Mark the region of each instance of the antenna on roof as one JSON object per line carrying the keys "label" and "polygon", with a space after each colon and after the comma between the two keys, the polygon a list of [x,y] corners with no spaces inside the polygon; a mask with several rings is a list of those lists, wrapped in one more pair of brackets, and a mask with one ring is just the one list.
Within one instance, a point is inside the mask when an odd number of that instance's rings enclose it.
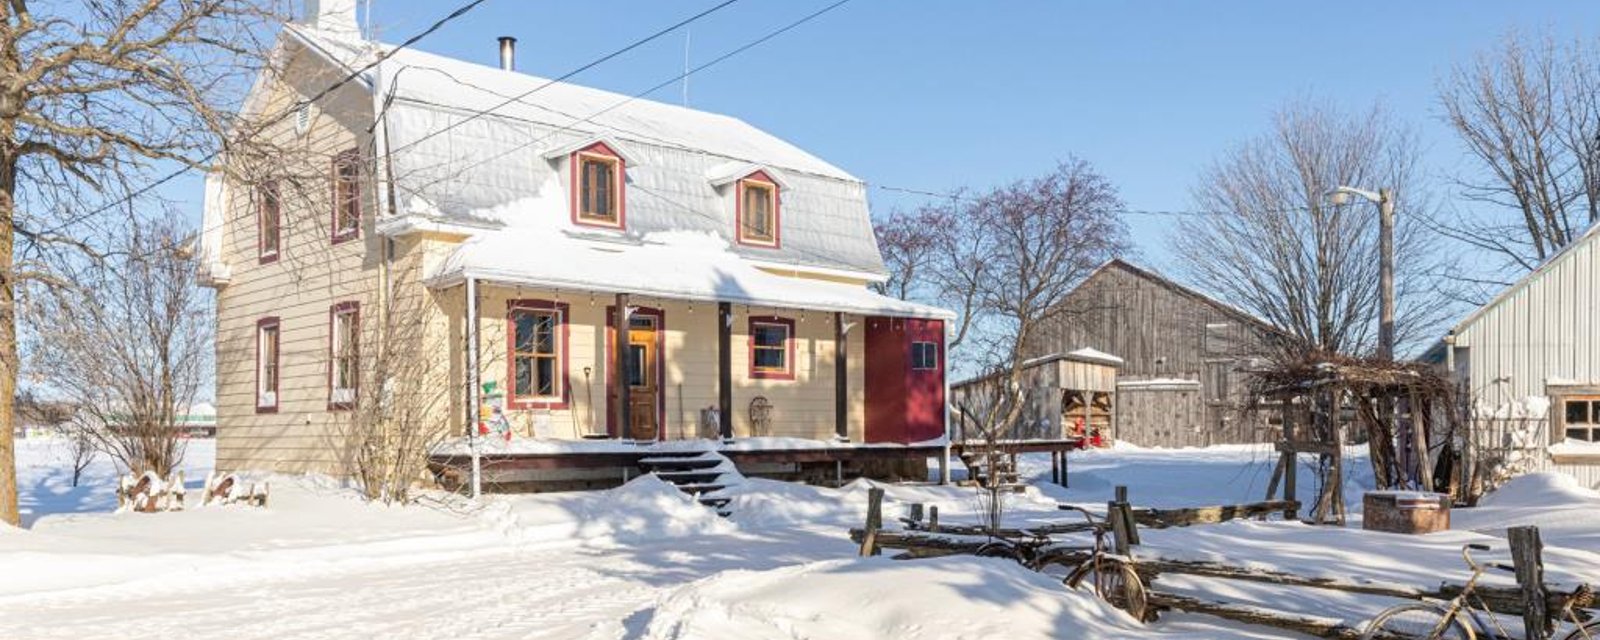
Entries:
{"label": "antenna on roof", "polygon": [[692,30],[688,28],[685,29],[684,52],[684,72],[682,78],[682,103],[684,107],[689,107],[689,80],[691,68],[690,65],[690,46]]}

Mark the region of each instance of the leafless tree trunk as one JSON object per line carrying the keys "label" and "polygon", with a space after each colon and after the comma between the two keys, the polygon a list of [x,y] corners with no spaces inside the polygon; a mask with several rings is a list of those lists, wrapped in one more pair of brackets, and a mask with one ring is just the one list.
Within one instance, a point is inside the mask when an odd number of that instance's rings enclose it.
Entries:
{"label": "leafless tree trunk", "polygon": [[77,407],[75,437],[92,438],[99,448],[136,474],[151,470],[165,479],[181,463],[184,439],[176,427],[178,416],[192,404],[202,383],[208,379],[211,352],[209,307],[195,281],[195,264],[181,246],[188,232],[172,223],[159,221],[151,223],[134,222],[110,261],[89,260],[74,252],[60,252],[51,268],[65,284],[35,286],[24,307],[24,320],[40,329],[29,333],[28,364],[42,385],[70,399]]}
{"label": "leafless tree trunk", "polygon": [[334,375],[353,377],[354,389],[340,435],[346,440],[338,449],[351,452],[347,465],[352,476],[360,480],[367,498],[385,503],[406,502],[413,498],[412,488],[427,477],[427,454],[450,434],[445,429],[449,407],[448,363],[434,356],[447,350],[448,337],[429,324],[428,307],[436,293],[405,285],[421,271],[421,252],[409,252],[397,265],[398,272],[412,275],[391,277],[380,293],[383,301],[377,318],[354,329],[354,339],[338,338]]}
{"label": "leafless tree trunk", "polygon": [[1434,275],[1444,268],[1426,224],[1432,205],[1420,178],[1412,136],[1377,109],[1352,117],[1320,103],[1292,103],[1276,115],[1271,131],[1228,152],[1203,173],[1193,195],[1200,208],[1217,213],[1181,221],[1173,245],[1191,281],[1262,318],[1297,339],[1284,346],[1293,351],[1309,347],[1335,353],[1361,353],[1375,348],[1379,297],[1378,215],[1373,205],[1361,200],[1335,207],[1325,195],[1339,185],[1393,189],[1396,199],[1396,343],[1417,343],[1443,316],[1449,298],[1439,295]]}
{"label": "leafless tree trunk", "polygon": [[1530,41],[1512,33],[1494,50],[1481,53],[1469,64],[1458,66],[1440,82],[1439,92],[1446,119],[1475,163],[1477,172],[1457,178],[1465,197],[1493,211],[1461,216],[1440,226],[1453,238],[1500,257],[1507,281],[1535,267],[1600,219],[1600,65],[1600,53],[1586,40],[1562,46],[1549,37]]}
{"label": "leafless tree trunk", "polygon": [[[950,347],[965,349],[993,383],[986,400],[972,415],[990,470],[1004,453],[1001,442],[1011,438],[1029,398],[1023,382],[1025,347],[1040,324],[1070,311],[1061,304],[1068,293],[1095,268],[1128,247],[1128,231],[1115,213],[1123,207],[1113,186],[1084,161],[1073,160],[1040,177],[1021,180],[984,192],[950,199],[950,203],[921,209],[895,225],[931,235],[906,244],[922,258],[902,262],[914,266],[895,275],[910,292],[931,291],[930,301],[954,307],[960,315]],[[990,526],[998,527],[1005,508],[997,474],[991,473],[989,485],[980,489]],[[903,263],[891,261],[891,269]]]}
{"label": "leafless tree trunk", "polygon": [[16,299],[21,286],[31,280],[59,281],[35,263],[39,248],[63,244],[89,249],[88,231],[101,213],[128,205],[151,190],[146,188],[161,170],[208,164],[235,130],[232,116],[255,71],[264,59],[266,26],[276,22],[256,0],[104,0],[91,3],[37,3],[15,0],[0,5],[0,106],[0,424],[0,522],[19,523],[12,416],[19,367]]}

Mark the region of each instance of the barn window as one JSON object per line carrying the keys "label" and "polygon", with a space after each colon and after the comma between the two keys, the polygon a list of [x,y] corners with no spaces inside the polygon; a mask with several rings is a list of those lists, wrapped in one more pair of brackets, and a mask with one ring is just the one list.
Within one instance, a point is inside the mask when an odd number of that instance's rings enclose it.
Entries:
{"label": "barn window", "polygon": [[1566,438],[1592,442],[1600,441],[1600,398],[1593,397],[1568,399],[1564,404]]}
{"label": "barn window", "polygon": [[912,359],[912,369],[922,371],[935,370],[939,369],[938,346],[936,342],[917,341],[912,343],[911,353]]}

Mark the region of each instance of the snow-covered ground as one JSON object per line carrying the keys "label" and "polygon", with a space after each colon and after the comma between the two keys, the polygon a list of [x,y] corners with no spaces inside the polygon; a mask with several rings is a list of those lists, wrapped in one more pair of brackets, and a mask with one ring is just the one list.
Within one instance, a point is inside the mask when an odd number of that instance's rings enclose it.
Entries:
{"label": "snow-covered ground", "polygon": [[[112,514],[114,469],[107,463],[92,467],[82,488],[65,487],[70,472],[49,443],[22,441],[18,449],[28,529],[0,528],[0,638],[171,637],[284,638],[644,638],[649,639],[1082,637],[1271,638],[1283,634],[1194,615],[1170,615],[1149,627],[1010,561],[961,557],[909,562],[857,557],[845,531],[865,519],[867,483],[832,489],[756,480],[737,488],[726,520],[649,476],[612,491],[493,497],[479,504],[441,495],[404,508],[370,505],[326,478],[273,478],[271,507],[204,507],[166,514]],[[1213,559],[1301,573],[1425,586],[1462,575],[1458,549],[1467,541],[1495,542],[1507,524],[1533,523],[1545,528],[1551,580],[1600,582],[1600,495],[1550,476],[1529,476],[1514,482],[1478,508],[1456,512],[1457,531],[1414,537],[1278,522],[1243,522],[1144,533],[1140,556]],[[1014,523],[1062,520],[1058,500],[1103,505],[1115,485],[1126,485],[1139,505],[1178,506],[1261,500],[1273,458],[1263,446],[1178,450],[1113,449],[1072,455],[1070,489],[1047,485],[1048,458],[1027,456],[1022,470],[1035,484],[1008,505]],[[1160,583],[1165,590],[1259,603],[1357,622],[1388,603],[1327,592],[1291,599],[1279,588],[1173,576]],[[939,505],[943,521],[972,520],[977,502],[971,489],[925,485],[888,486],[887,517],[897,517],[913,502]],[[194,441],[188,455],[191,484],[202,480],[213,455],[209,441]],[[1365,459],[1352,457],[1347,493],[1358,508]]]}

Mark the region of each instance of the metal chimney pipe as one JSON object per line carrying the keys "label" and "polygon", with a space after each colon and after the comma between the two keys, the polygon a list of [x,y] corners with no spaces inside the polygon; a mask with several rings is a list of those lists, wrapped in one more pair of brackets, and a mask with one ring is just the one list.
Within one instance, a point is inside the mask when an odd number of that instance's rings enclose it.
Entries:
{"label": "metal chimney pipe", "polygon": [[498,38],[499,46],[500,68],[509,71],[514,71],[515,67],[515,48],[516,38],[508,36],[503,36]]}

